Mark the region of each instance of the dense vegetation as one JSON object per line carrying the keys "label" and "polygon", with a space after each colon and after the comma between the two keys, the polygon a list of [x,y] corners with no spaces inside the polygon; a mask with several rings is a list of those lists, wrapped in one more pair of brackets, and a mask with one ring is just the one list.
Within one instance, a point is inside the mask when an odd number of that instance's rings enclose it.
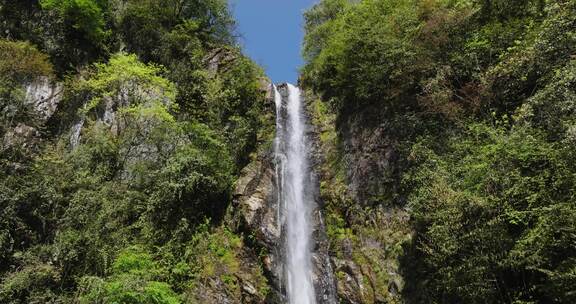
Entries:
{"label": "dense vegetation", "polygon": [[302,75],[303,85],[321,96],[323,102],[336,117],[320,113],[324,122],[332,120],[337,124],[336,136],[324,131],[322,141],[334,141],[333,157],[328,157],[334,176],[346,179],[339,168],[348,165],[338,160],[348,152],[342,148],[352,117],[360,117],[366,127],[386,125],[383,145],[391,146],[396,159],[391,160],[391,180],[384,180],[389,196],[370,198],[368,207],[359,209],[336,184],[325,185],[328,210],[328,233],[335,247],[357,243],[378,206],[404,209],[410,216],[413,238],[374,231],[368,237],[399,238],[403,244],[402,252],[391,252],[401,260],[405,283],[403,294],[406,301],[419,303],[576,303],[576,149],[576,0],[366,0],[362,1],[324,0],[306,13],[306,34],[304,52],[307,62]]}
{"label": "dense vegetation", "polygon": [[[305,14],[304,68],[301,75],[324,155],[321,192],[326,204],[326,231],[342,301],[366,303],[576,303],[576,9],[575,0],[322,0]],[[245,245],[254,237],[232,229],[231,192],[242,168],[269,144],[274,122],[262,91],[263,72],[237,48],[233,23],[226,0],[0,0],[0,303],[213,303],[222,294],[236,302],[264,302],[269,291],[257,250]],[[56,90],[59,100],[54,110],[30,102],[30,91],[46,86]],[[364,175],[352,170],[362,159]],[[345,286],[356,283],[359,295]],[[373,166],[386,169],[371,176]]]}
{"label": "dense vegetation", "polygon": [[[268,139],[271,120],[264,115],[265,98],[261,83],[263,74],[259,67],[243,56],[235,43],[233,22],[225,0],[140,1],[136,0],[1,0],[0,7],[0,134],[3,139],[0,154],[0,303],[197,303],[212,289],[222,288],[236,298],[240,298],[240,279],[256,284],[253,297],[264,299],[267,286],[259,266],[246,263],[242,238],[221,225],[231,200],[230,193],[239,172],[260,143]],[[45,117],[26,100],[26,89],[38,82],[60,83],[62,98],[53,115]]]}

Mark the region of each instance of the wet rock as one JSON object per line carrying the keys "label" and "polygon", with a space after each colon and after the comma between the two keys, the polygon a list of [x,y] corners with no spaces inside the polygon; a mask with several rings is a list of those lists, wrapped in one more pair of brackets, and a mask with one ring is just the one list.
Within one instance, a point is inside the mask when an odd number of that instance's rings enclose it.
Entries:
{"label": "wet rock", "polygon": [[281,265],[281,253],[278,249],[279,244],[282,242],[278,223],[278,209],[275,203],[276,198],[275,194],[274,175],[275,174],[272,162],[272,154],[269,152],[260,156],[243,169],[233,194],[233,206],[239,223],[237,225],[240,230],[255,237],[255,249],[266,253],[261,260],[267,278],[270,284],[271,289],[269,297],[277,299],[282,298],[281,278],[282,278]]}

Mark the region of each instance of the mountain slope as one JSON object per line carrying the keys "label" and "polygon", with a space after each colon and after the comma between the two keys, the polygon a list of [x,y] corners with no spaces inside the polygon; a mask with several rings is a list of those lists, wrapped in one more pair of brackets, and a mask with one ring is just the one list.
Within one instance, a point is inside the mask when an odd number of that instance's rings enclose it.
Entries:
{"label": "mountain slope", "polygon": [[307,63],[303,70],[302,83],[316,99],[311,108],[320,127],[326,158],[323,168],[323,196],[327,202],[328,226],[340,295],[345,303],[403,302],[426,303],[573,303],[576,265],[574,213],[576,209],[574,151],[574,68],[576,49],[576,1],[450,1],[324,0],[306,13],[306,36],[304,50]]}

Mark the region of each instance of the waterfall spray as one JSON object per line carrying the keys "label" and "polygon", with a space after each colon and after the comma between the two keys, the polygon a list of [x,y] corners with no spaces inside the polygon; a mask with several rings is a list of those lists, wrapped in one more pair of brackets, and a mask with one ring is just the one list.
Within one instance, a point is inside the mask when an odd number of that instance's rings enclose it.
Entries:
{"label": "waterfall spray", "polygon": [[[312,242],[312,211],[315,203],[309,188],[311,171],[308,161],[308,148],[309,144],[305,135],[305,124],[303,112],[303,107],[299,89],[292,85],[287,84],[288,96],[286,104],[282,104],[282,99],[275,89],[277,108],[277,131],[275,146],[277,158],[276,165],[277,180],[280,180],[278,189],[279,207],[283,215],[279,220],[280,228],[284,222],[285,228],[285,254],[284,267],[287,297],[290,304],[316,304],[316,298],[312,276],[313,271],[311,246]],[[285,110],[285,117],[283,120],[281,110]]]}

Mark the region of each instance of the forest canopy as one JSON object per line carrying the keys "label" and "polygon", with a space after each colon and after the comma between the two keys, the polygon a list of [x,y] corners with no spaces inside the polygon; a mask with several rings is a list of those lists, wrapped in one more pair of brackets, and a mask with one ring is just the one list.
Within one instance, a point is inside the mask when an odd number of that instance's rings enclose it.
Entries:
{"label": "forest canopy", "polygon": [[[234,21],[225,0],[136,1],[130,0],[40,0],[20,1],[2,0],[0,4],[0,95],[2,144],[0,168],[0,303],[168,303],[197,302],[208,281],[225,280],[230,293],[240,293],[238,278],[224,275],[233,269],[239,271],[242,237],[221,225],[231,200],[231,191],[240,171],[260,144],[268,139],[269,121],[266,117],[262,70],[242,53],[235,40]],[[266,289],[261,269],[244,267],[244,276],[259,284],[255,297],[264,298]]]}
{"label": "forest canopy", "polygon": [[[406,285],[403,292],[405,300],[417,303],[571,303],[576,301],[576,221],[576,169],[574,158],[575,102],[576,2],[569,0],[546,1],[538,0],[501,1],[497,0],[366,0],[362,1],[324,0],[305,13],[306,34],[303,52],[307,62],[302,72],[302,83],[316,92],[336,116],[339,157],[346,157],[352,122],[362,121],[361,129],[386,128],[379,144],[391,146],[395,156],[390,175],[393,181],[380,181],[388,200],[373,196],[370,202],[375,205],[398,206],[409,213],[413,238],[403,244],[402,258]],[[358,208],[332,194],[329,208],[335,217],[351,218]],[[337,222],[340,230],[362,233],[355,223]]]}

